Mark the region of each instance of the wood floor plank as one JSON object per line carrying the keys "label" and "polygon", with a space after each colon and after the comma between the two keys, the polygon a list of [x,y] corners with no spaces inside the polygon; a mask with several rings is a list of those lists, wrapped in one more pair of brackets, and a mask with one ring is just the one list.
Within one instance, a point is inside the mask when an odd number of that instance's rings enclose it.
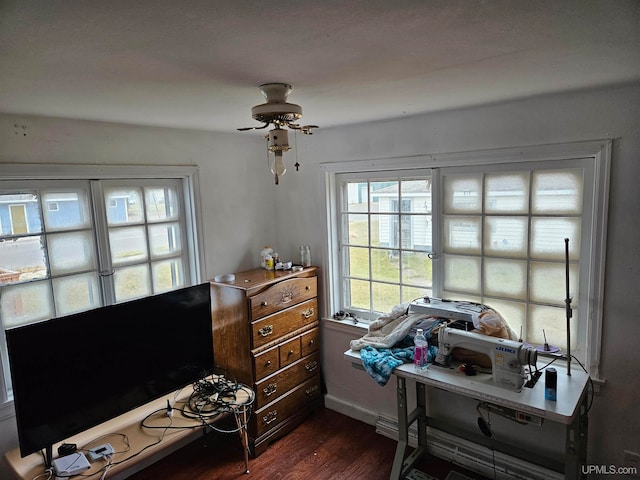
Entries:
{"label": "wood floor plank", "polygon": [[[397,443],[393,440],[376,433],[374,427],[328,409],[323,409],[309,416],[307,420],[287,435],[272,443],[261,456],[249,460],[250,474],[245,474],[242,448],[238,436],[234,434],[208,434],[130,477],[130,480],[276,480],[280,479],[295,480],[388,480]],[[453,465],[439,459],[430,458],[428,462],[420,462],[418,469],[443,480]],[[456,467],[456,470],[479,479],[483,478]]]}

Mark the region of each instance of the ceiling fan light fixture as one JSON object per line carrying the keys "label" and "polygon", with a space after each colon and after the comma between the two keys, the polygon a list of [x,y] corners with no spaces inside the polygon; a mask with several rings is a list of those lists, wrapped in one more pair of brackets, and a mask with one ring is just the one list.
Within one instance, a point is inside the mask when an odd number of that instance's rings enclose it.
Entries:
{"label": "ceiling fan light fixture", "polygon": [[292,149],[288,143],[288,131],[277,127],[269,131],[266,138],[268,142],[267,153],[269,160],[269,165],[271,172],[274,176],[275,184],[279,185],[279,178],[286,173],[286,166],[283,157],[283,153]]}
{"label": "ceiling fan light fixture", "polygon": [[[300,125],[296,123],[302,116],[302,108],[298,105],[287,102],[288,96],[292,89],[291,84],[279,83],[267,83],[259,86],[260,91],[266,100],[266,103],[254,106],[251,110],[252,118],[262,123],[262,126],[256,127],[239,128],[240,131],[265,129],[271,124],[275,127],[264,136],[267,141],[267,153],[271,171],[275,178],[275,183],[279,185],[279,178],[287,171],[283,159],[283,153],[291,150],[288,140],[288,128],[310,136],[316,125]],[[296,161],[296,171],[299,165]]]}

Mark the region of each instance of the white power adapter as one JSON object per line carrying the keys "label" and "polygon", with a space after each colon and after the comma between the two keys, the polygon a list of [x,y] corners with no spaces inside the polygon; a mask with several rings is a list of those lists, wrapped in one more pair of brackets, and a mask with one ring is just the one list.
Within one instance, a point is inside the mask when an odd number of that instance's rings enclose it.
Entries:
{"label": "white power adapter", "polygon": [[52,463],[56,474],[56,479],[68,478],[69,477],[80,473],[89,469],[90,465],[84,454],[80,452],[75,453],[54,459]]}
{"label": "white power adapter", "polygon": [[92,448],[88,450],[89,455],[92,461],[95,461],[108,456],[113,455],[114,451],[113,447],[108,443],[106,443]]}

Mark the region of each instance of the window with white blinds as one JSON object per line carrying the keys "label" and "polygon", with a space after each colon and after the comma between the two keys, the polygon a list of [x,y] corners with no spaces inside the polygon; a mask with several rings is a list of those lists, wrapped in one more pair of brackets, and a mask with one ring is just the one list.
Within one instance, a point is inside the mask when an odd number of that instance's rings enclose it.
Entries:
{"label": "window with white blinds", "polygon": [[[385,171],[383,161],[375,160],[376,171],[367,171],[370,162],[326,163],[329,190],[335,196],[329,199],[331,251],[340,252],[336,259],[330,259],[331,311],[348,311],[364,321],[375,319],[395,306],[422,296],[479,302],[495,308],[522,340],[535,345],[549,344],[566,349],[567,299],[572,309],[570,324],[571,351],[581,361],[588,363],[592,376],[597,377],[599,358],[610,151],[610,142],[586,142],[582,144],[563,145],[424,157],[422,166],[419,158],[393,159]],[[567,278],[570,288],[569,297],[566,290]]]}
{"label": "window with white blinds", "polygon": [[[546,335],[559,348],[566,348],[566,270],[565,251],[568,244],[569,262],[570,296],[577,300],[580,292],[579,283],[582,224],[590,225],[592,214],[589,203],[585,205],[585,168],[562,166],[551,168],[547,166],[523,165],[512,166],[502,165],[499,172],[488,171],[456,173],[442,169],[443,198],[442,249],[442,297],[470,300],[490,305],[502,314],[516,333],[531,344],[544,344]],[[577,352],[580,334],[577,322],[571,322],[572,351]],[[573,315],[580,317],[580,304],[575,302]]]}
{"label": "window with white blinds", "polygon": [[[193,211],[194,205],[188,174],[180,178],[108,178],[101,180],[76,179],[0,180],[0,324],[2,330],[139,298],[195,284],[199,281],[197,245]],[[11,385],[6,350],[3,346],[1,360],[4,399],[10,398]],[[4,333],[0,342],[4,345]]]}

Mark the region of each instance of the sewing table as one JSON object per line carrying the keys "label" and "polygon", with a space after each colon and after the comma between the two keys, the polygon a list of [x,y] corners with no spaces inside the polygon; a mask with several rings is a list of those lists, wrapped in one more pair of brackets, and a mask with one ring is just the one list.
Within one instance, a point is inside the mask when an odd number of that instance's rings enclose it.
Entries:
{"label": "sewing table", "polygon": [[[583,370],[572,369],[570,376],[566,374],[566,368],[557,367],[557,401],[546,400],[544,393],[544,374],[533,388],[523,387],[520,392],[494,385],[491,374],[487,374],[470,377],[454,373],[451,369],[430,365],[428,370],[420,373],[415,371],[413,364],[404,364],[394,369],[397,384],[398,442],[390,479],[398,480],[407,475],[417,461],[427,450],[427,425],[439,428],[440,423],[427,416],[425,390],[428,386],[474,399],[486,403],[516,411],[520,414],[563,424],[566,431],[564,465],[553,469],[563,471],[567,480],[576,480],[581,478],[582,468],[586,461],[588,420],[587,416],[588,400],[587,389],[589,377]],[[412,412],[408,412],[406,384],[407,380],[416,381],[416,407]],[[418,446],[408,455],[409,444],[409,427],[417,421]],[[363,369],[359,352],[348,350],[343,355],[357,368]],[[522,457],[528,456],[527,460],[537,463],[532,455],[506,444],[503,451]]]}

